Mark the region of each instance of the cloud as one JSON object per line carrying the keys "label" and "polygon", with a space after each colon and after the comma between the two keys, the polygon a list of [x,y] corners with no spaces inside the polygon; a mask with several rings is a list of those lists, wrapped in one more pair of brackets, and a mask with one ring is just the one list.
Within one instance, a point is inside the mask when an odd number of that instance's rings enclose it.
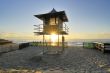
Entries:
{"label": "cloud", "polygon": [[16,39],[33,39],[35,37],[33,33],[13,33],[7,32],[3,32],[1,33],[0,34],[0,38],[13,39],[11,38]]}
{"label": "cloud", "polygon": [[69,38],[74,39],[110,39],[110,33],[73,33],[69,35],[68,38],[69,40]]}
{"label": "cloud", "polygon": [[[72,39],[110,39],[110,33],[73,33],[66,36],[66,38],[67,40]],[[42,40],[42,36],[33,35],[35,34],[33,33],[15,33],[5,32],[1,32],[0,34],[0,38],[11,39],[16,39],[27,40],[31,39],[29,40],[40,40],[38,39]]]}

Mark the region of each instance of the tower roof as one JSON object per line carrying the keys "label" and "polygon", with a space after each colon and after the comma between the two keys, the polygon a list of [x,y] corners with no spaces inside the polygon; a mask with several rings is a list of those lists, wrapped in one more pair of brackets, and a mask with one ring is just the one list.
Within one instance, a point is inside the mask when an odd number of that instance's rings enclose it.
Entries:
{"label": "tower roof", "polygon": [[57,11],[53,8],[51,12],[49,13],[56,13]]}
{"label": "tower roof", "polygon": [[68,22],[68,19],[66,15],[65,11],[56,11],[54,8],[48,13],[43,14],[35,15],[34,16],[42,20],[46,18],[52,17],[53,16],[57,16],[61,18],[64,22]]}

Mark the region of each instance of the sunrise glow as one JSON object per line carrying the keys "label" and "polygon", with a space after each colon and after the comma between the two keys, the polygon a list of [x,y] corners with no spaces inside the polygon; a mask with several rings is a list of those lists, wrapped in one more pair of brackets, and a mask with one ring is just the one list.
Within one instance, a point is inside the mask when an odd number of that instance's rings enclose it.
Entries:
{"label": "sunrise glow", "polygon": [[57,35],[53,33],[52,32],[50,39],[51,37],[51,42],[56,42],[58,38],[58,35]]}

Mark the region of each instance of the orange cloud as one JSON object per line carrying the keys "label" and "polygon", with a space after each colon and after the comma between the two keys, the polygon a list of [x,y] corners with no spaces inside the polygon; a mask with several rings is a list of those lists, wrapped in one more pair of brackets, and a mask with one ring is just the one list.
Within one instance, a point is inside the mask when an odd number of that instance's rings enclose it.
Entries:
{"label": "orange cloud", "polygon": [[68,38],[68,39],[72,38],[70,39],[110,39],[110,33],[73,33],[69,35]]}
{"label": "orange cloud", "polygon": [[[110,33],[70,33],[69,35],[65,36],[67,40],[72,39],[110,39]],[[34,33],[8,33],[4,32],[6,33],[0,33],[0,38],[11,39],[17,39],[30,40],[28,39],[33,40],[42,40],[42,36],[34,35]],[[45,37],[48,39],[50,38]]]}

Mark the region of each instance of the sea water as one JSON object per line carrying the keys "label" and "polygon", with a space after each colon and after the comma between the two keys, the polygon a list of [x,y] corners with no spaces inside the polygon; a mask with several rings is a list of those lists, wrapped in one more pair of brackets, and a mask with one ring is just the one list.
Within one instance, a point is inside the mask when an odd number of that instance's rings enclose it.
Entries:
{"label": "sea water", "polygon": [[[83,42],[95,42],[108,43],[109,42],[110,44],[110,39],[73,39],[69,40],[66,40],[67,43],[68,41],[68,46],[83,46]],[[21,43],[32,42],[38,42],[43,40],[33,40],[27,39],[25,40],[21,39],[23,40],[17,39],[8,39],[14,42],[15,43],[19,43],[17,44]]]}

